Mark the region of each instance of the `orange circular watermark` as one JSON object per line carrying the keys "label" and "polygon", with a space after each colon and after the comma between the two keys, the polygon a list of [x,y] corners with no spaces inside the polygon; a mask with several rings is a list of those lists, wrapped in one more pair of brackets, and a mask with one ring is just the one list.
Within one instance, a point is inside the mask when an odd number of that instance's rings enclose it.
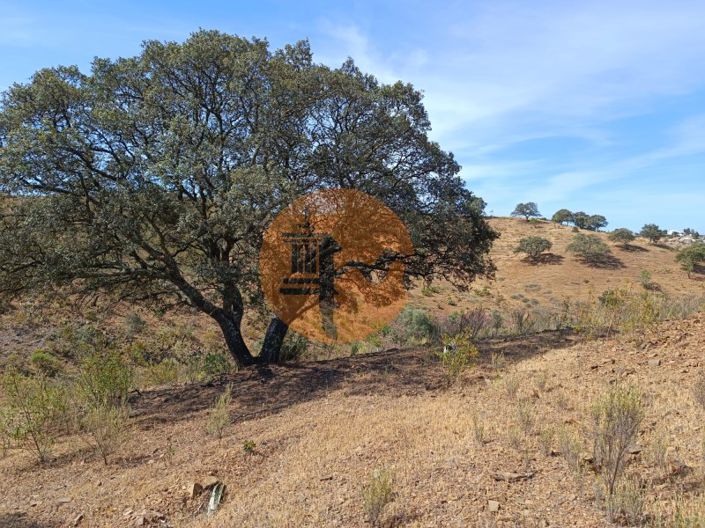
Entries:
{"label": "orange circular watermark", "polygon": [[394,212],[378,200],[362,192],[349,189],[333,189],[316,192],[297,199],[276,217],[265,233],[260,255],[260,278],[265,297],[271,309],[296,332],[318,341],[328,343],[357,341],[380,329],[396,317],[406,301],[404,257],[412,254],[413,248],[408,230]]}

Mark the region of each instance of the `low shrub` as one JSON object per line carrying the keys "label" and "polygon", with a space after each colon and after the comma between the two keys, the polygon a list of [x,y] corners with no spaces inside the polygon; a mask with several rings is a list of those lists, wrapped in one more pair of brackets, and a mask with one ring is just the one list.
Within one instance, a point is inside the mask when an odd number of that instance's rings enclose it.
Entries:
{"label": "low shrub", "polygon": [[114,405],[100,405],[88,409],[82,420],[82,431],[87,442],[102,458],[105,464],[108,465],[108,458],[120,444],[126,432],[126,427],[129,415],[128,408],[124,405],[112,406]]}
{"label": "low shrub", "polygon": [[62,371],[62,365],[60,360],[55,356],[49,352],[42,350],[37,350],[30,356],[30,363],[34,371],[38,374],[50,377],[54,377]]}
{"label": "low shrub", "polygon": [[452,337],[445,337],[443,340],[443,349],[437,354],[445,371],[448,382],[455,382],[465,370],[473,366],[479,354],[478,350],[472,343],[468,335],[464,334],[460,334]]}
{"label": "low shrub", "polygon": [[393,475],[389,470],[377,469],[371,474],[368,482],[363,489],[363,507],[368,520],[372,526],[380,526],[381,516],[386,505],[390,503],[393,499]]}
{"label": "low shrub", "polygon": [[232,385],[228,384],[225,388],[224,392],[217,398],[214,405],[210,411],[206,426],[206,429],[209,434],[216,437],[221,440],[224,434],[225,429],[230,425],[231,421],[229,409],[232,401]]}
{"label": "low shrub", "polygon": [[111,350],[101,353],[94,353],[87,356],[80,363],[80,374],[76,382],[84,400],[89,407],[112,406],[119,406],[125,403],[133,381],[134,374],[132,369],[124,359],[116,352]]}

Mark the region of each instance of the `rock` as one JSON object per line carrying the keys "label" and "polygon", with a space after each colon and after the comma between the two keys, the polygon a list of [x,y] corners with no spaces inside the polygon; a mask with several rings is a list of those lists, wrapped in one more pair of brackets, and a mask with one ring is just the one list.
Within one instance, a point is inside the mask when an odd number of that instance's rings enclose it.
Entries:
{"label": "rock", "polygon": [[202,485],[202,489],[205,490],[211,489],[221,482],[216,476],[208,476],[208,477],[204,479],[204,481]]}
{"label": "rock", "polygon": [[145,526],[151,524],[157,523],[157,522],[165,519],[164,515],[157,511],[151,510],[145,510],[136,516],[135,521],[135,526]]}
{"label": "rock", "polygon": [[661,365],[661,360],[657,358],[656,358],[648,360],[648,364],[649,366],[653,366],[657,367]]}
{"label": "rock", "polygon": [[197,482],[193,482],[188,484],[187,489],[187,493],[189,497],[189,498],[193,499],[200,495],[201,494],[203,490],[203,486]]}
{"label": "rock", "polygon": [[500,503],[497,501],[493,500],[489,500],[488,503],[488,511],[493,512],[498,512],[500,508]]}
{"label": "rock", "polygon": [[73,501],[72,500],[72,499],[68,497],[62,497],[58,499],[56,501],[58,505],[67,504]]}
{"label": "rock", "polygon": [[74,519],[71,526],[76,527],[80,524],[84,517],[83,513],[79,513]]}

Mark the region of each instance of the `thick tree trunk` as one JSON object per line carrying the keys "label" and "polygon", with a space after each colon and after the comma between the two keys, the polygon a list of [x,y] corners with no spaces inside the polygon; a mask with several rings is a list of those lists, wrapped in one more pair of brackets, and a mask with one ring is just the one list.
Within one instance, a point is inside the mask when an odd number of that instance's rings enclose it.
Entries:
{"label": "thick tree trunk", "polygon": [[278,363],[280,359],[281,348],[289,326],[275,315],[270,322],[267,329],[262,346],[258,360],[262,363]]}
{"label": "thick tree trunk", "polygon": [[220,311],[212,317],[218,322],[229,350],[239,367],[245,367],[255,363],[255,359],[251,354],[242,336],[240,324],[243,316],[233,313],[229,313],[224,311]]}

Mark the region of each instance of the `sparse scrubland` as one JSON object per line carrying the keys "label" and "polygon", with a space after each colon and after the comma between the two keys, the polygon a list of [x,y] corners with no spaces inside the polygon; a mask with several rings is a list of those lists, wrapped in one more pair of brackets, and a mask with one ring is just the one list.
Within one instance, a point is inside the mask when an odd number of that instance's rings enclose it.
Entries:
{"label": "sparse scrubland", "polygon": [[[700,527],[705,520],[705,369],[703,361],[705,291],[697,276],[679,268],[675,252],[659,247],[644,252],[614,249],[624,265],[616,268],[595,267],[565,252],[575,235],[568,227],[495,218],[492,223],[502,234],[491,256],[498,264],[496,279],[462,292],[443,282],[417,286],[397,321],[353,345],[319,345],[292,334],[286,338],[286,364],[238,371],[216,329],[196,312],[161,313],[119,305],[78,315],[71,299],[55,299],[49,311],[26,299],[3,314],[2,438],[3,522],[8,526],[41,525],[132,526],[139,524],[189,526],[559,526],[568,521],[577,526]],[[562,261],[552,264],[528,262],[513,254],[517,243],[539,229]],[[218,484],[225,490],[214,515],[207,509]],[[557,281],[557,272],[568,273],[574,281]],[[506,272],[514,277],[513,285],[502,279]],[[442,301],[456,298],[455,307]]]}

